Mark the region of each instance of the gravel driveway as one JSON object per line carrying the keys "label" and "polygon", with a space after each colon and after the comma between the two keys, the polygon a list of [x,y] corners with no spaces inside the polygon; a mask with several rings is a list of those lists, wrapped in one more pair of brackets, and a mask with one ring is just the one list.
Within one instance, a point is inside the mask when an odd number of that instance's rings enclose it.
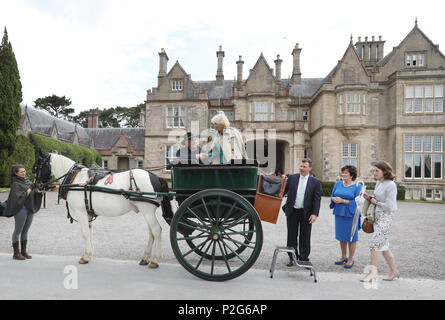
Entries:
{"label": "gravel driveway", "polygon": [[[445,204],[399,202],[399,210],[396,214],[391,241],[391,247],[402,275],[406,278],[418,278],[445,279],[445,251],[443,247],[445,243]],[[36,215],[29,234],[29,250],[32,254],[80,257],[84,250],[84,245],[79,226],[75,222],[72,226],[66,218],[65,201],[57,206],[57,193],[49,193],[47,197],[47,208],[42,210]],[[143,254],[148,238],[148,230],[143,217],[134,213],[117,218],[98,218],[94,224],[93,242],[96,257],[126,260],[133,260],[138,263]],[[357,265],[351,270],[345,270],[340,266],[334,266],[334,261],[341,255],[339,245],[334,236],[334,218],[329,208],[329,198],[323,198],[320,216],[312,231],[312,247],[311,260],[317,270],[322,272],[361,273],[369,262],[369,251],[368,247],[370,236],[361,231],[355,259]],[[282,211],[277,225],[263,223],[264,235],[264,245],[260,256],[254,268],[259,269],[269,269],[275,245],[286,245],[286,219]],[[14,220],[0,217],[0,253],[12,253],[11,236],[14,226]],[[169,227],[162,218],[160,209],[158,209],[158,218],[163,229],[162,237],[164,261],[170,263],[177,263],[169,243]],[[286,270],[287,256],[283,254],[278,260],[277,269]],[[382,256],[379,269],[380,273],[387,273],[389,270]],[[4,193],[0,195],[0,201],[4,201],[9,194]]]}

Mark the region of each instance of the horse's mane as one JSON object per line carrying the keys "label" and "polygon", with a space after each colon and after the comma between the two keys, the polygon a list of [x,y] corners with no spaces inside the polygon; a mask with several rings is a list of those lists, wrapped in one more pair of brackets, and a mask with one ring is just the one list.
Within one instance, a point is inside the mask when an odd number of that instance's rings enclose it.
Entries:
{"label": "horse's mane", "polygon": [[65,156],[53,153],[51,153],[51,167],[52,165],[54,171],[61,171],[61,168],[65,168],[64,169],[72,167],[75,162],[67,157],[65,157]]}

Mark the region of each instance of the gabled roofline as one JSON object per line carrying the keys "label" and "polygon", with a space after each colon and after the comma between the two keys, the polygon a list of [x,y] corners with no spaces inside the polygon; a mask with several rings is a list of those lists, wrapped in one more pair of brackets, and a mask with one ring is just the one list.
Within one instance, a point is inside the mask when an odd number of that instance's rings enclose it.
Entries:
{"label": "gabled roofline", "polygon": [[434,47],[435,47],[441,56],[445,59],[445,55],[441,52],[438,45],[434,44],[430,38],[420,29],[416,20],[415,26],[414,27],[408,34],[400,43],[398,46],[394,47],[392,51],[382,59],[378,62],[376,64],[377,67],[384,67],[391,59],[397,50],[399,50],[402,45],[405,44],[409,37],[416,31],[418,31],[427,41],[429,43]]}
{"label": "gabled roofline", "polygon": [[[268,63],[263,54],[262,52],[259,57],[256,63],[252,69],[250,69],[250,71],[255,70],[259,64],[261,60],[265,60],[264,61],[266,65],[266,66],[271,73],[274,81],[276,81],[276,77],[275,76],[273,71],[272,73],[272,67],[271,69]],[[249,75],[245,81],[245,83],[247,83],[251,77],[252,73],[253,72],[249,72]]]}

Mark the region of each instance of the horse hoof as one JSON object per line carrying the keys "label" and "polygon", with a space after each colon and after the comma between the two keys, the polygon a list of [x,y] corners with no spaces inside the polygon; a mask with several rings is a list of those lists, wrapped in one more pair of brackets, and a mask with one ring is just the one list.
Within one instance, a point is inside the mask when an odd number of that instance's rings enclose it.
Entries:
{"label": "horse hoof", "polygon": [[90,262],[82,258],[81,260],[80,258],[79,264],[84,265],[89,263]]}
{"label": "horse hoof", "polygon": [[149,265],[149,262],[145,261],[146,260],[141,260],[139,264],[141,266],[145,266]]}
{"label": "horse hoof", "polygon": [[147,266],[151,269],[157,269],[159,268],[159,264],[158,264],[154,262],[150,262],[149,266]]}

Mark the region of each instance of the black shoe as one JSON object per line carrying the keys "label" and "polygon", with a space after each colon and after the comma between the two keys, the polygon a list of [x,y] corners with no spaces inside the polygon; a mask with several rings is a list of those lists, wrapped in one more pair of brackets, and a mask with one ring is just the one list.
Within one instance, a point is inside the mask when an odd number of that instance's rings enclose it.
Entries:
{"label": "black shoe", "polygon": [[292,267],[296,265],[295,264],[293,260],[291,259],[289,259],[289,261],[286,266],[288,267]]}

